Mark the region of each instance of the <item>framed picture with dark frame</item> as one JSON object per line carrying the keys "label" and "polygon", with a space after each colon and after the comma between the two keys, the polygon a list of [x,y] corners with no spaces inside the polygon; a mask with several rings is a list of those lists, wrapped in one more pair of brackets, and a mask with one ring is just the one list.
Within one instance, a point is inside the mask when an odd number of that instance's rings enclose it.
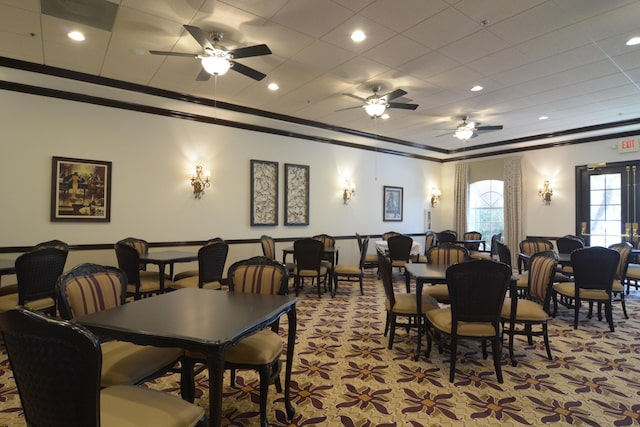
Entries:
{"label": "framed picture with dark frame", "polygon": [[383,221],[403,221],[403,187],[385,186],[383,188]]}
{"label": "framed picture with dark frame", "polygon": [[285,164],[285,225],[309,225],[309,166],[292,164]]}
{"label": "framed picture with dark frame", "polygon": [[251,226],[271,226],[278,225],[278,162],[255,160],[251,160]]}
{"label": "framed picture with dark frame", "polygon": [[111,207],[111,182],[112,162],[58,157],[53,156],[52,161],[51,204],[51,221],[98,222],[109,222]]}

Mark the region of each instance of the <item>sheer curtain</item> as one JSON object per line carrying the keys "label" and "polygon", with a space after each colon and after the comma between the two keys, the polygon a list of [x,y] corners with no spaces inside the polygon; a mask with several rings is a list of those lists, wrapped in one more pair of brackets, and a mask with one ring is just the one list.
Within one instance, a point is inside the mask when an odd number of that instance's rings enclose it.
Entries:
{"label": "sheer curtain", "polygon": [[468,173],[469,167],[468,163],[460,163],[456,165],[455,174],[454,203],[454,209],[455,229],[460,237],[467,231],[467,215],[468,193]]}
{"label": "sheer curtain", "polygon": [[524,225],[523,182],[521,161],[521,157],[514,157],[504,159],[504,241],[511,250],[513,267],[517,265],[517,257],[519,250],[519,242],[525,238]]}

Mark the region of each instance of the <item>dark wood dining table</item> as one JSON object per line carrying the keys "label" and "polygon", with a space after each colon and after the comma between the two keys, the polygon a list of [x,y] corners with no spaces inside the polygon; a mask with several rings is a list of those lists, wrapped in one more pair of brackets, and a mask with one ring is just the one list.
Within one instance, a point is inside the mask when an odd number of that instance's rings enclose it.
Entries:
{"label": "dark wood dining table", "polygon": [[250,294],[192,288],[186,288],[134,301],[115,308],[76,318],[76,322],[97,333],[137,344],[164,347],[178,347],[206,355],[209,375],[209,421],[211,426],[221,427],[224,356],[226,349],[241,339],[268,327],[271,323],[284,314],[288,316],[288,333],[284,391],[286,413],[291,419],[296,411],[290,401],[290,385],[296,333],[296,297],[291,296]]}
{"label": "dark wood dining table", "polygon": [[140,257],[140,262],[147,264],[154,264],[158,266],[159,272],[159,276],[160,294],[165,291],[164,286],[166,265],[169,265],[170,269],[169,277],[173,279],[174,265],[176,263],[183,263],[197,261],[198,259],[197,253],[181,251],[163,251],[161,252],[155,252],[149,253]]}
{"label": "dark wood dining table", "polygon": [[486,247],[486,244],[484,239],[461,239],[455,241],[455,244],[463,245],[464,246],[467,244],[471,245],[472,244],[477,244],[482,246],[482,250],[484,251]]}

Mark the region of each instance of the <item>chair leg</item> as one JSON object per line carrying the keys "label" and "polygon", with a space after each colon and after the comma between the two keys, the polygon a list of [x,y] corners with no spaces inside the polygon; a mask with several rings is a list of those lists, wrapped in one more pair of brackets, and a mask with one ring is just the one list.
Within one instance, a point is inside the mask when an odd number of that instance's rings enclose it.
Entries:
{"label": "chair leg", "polygon": [[547,353],[547,355],[549,360],[553,360],[551,352],[549,339],[547,323],[545,321],[542,325],[543,337],[545,346]]}
{"label": "chair leg", "polygon": [[500,362],[501,360],[502,347],[500,339],[496,337],[496,338],[492,339],[492,350],[493,354],[494,366],[496,372],[497,378],[499,383],[503,383],[503,379]]}
{"label": "chair leg", "polygon": [[623,314],[624,312],[625,319],[629,319],[627,312],[625,299],[624,292],[624,291],[620,293],[621,304],[623,309]]}
{"label": "chair leg", "polygon": [[615,331],[612,315],[612,304],[610,299],[609,301],[608,301],[604,303],[605,307],[605,316],[609,325],[611,333]]}
{"label": "chair leg", "polygon": [[383,336],[385,336],[386,337],[389,330],[390,324],[390,314],[387,310],[385,322],[385,327]]}
{"label": "chair leg", "polygon": [[575,299],[574,302],[575,306],[574,307],[574,329],[577,329],[578,327],[578,319],[579,315],[580,301],[577,299]]}
{"label": "chair leg", "polygon": [[510,330],[509,331],[509,352],[511,363],[513,367],[517,366],[517,361],[515,357],[514,346],[514,331]]}
{"label": "chair leg", "polygon": [[266,366],[261,367],[259,374],[260,378],[260,423],[262,427],[268,427],[268,421],[266,412],[267,402],[269,383],[269,376],[270,366],[266,365]]}
{"label": "chair leg", "polygon": [[389,336],[388,349],[392,349],[395,336],[396,318],[396,317],[395,313],[391,312],[392,313],[389,313],[390,320],[389,325]]}
{"label": "chair leg", "polygon": [[487,349],[486,340],[482,340],[481,344],[482,352],[482,356],[485,361],[488,357],[488,354]]}
{"label": "chair leg", "polygon": [[235,369],[230,369],[230,387],[232,387],[235,385],[236,371]]}
{"label": "chair leg", "polygon": [[[364,295],[363,288],[363,277],[361,274],[359,277],[359,283],[360,287],[361,295]],[[625,310],[625,316],[626,314],[626,308]]]}
{"label": "chair leg", "polygon": [[457,354],[457,338],[455,335],[451,335],[450,352],[451,350],[450,361],[450,376],[449,378],[450,382],[454,382],[455,373],[455,369]]}
{"label": "chair leg", "polygon": [[426,357],[429,358],[430,356],[432,344],[433,337],[432,336],[432,332],[430,326],[427,324],[425,324],[425,331],[427,342],[425,352]]}

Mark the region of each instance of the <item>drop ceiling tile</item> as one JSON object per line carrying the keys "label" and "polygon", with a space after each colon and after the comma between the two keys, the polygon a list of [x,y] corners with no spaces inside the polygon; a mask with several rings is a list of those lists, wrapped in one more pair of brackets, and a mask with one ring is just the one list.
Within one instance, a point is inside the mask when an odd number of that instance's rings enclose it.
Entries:
{"label": "drop ceiling tile", "polygon": [[490,32],[482,29],[461,39],[440,48],[439,52],[461,63],[467,63],[479,59],[483,57],[508,48],[509,44]]}
{"label": "drop ceiling tile", "polygon": [[415,59],[429,52],[428,48],[402,35],[397,35],[389,39],[377,46],[363,53],[364,56],[385,65],[392,67],[397,67],[407,62]]}
{"label": "drop ceiling tile", "polygon": [[[379,45],[395,34],[393,31],[375,22],[360,15],[356,15],[346,20],[323,37],[322,40],[353,52],[363,52]],[[351,40],[351,34],[356,30],[362,30],[366,35],[366,39],[361,42],[355,42]]]}
{"label": "drop ceiling tile", "polygon": [[297,0],[289,2],[272,17],[272,21],[305,34],[315,37],[321,37],[326,34],[339,25],[353,13],[349,10],[333,2],[319,2],[315,0]]}
{"label": "drop ceiling tile", "polygon": [[483,57],[468,63],[467,66],[484,76],[490,77],[499,73],[506,72],[517,68],[522,67],[531,62],[531,60],[521,53],[518,49],[512,48],[508,48]]}
{"label": "drop ceiling tile", "polygon": [[244,0],[219,0],[220,3],[224,3],[230,6],[237,8],[269,20],[272,17],[281,9],[285,6],[288,0],[272,0],[266,1]]}
{"label": "drop ceiling tile", "polygon": [[480,24],[472,20],[452,7],[449,7],[441,12],[425,20],[404,32],[406,36],[432,49],[437,49],[447,45],[476,32],[482,28]]}
{"label": "drop ceiling tile", "polygon": [[440,0],[431,0],[427,1],[421,0],[404,0],[400,6],[396,0],[378,0],[360,12],[363,15],[383,25],[396,31],[404,31],[435,15],[447,8],[447,4]]}
{"label": "drop ceiling tile", "polygon": [[516,1],[510,0],[462,0],[455,5],[456,9],[463,13],[476,22],[487,20],[489,26],[539,5],[548,0],[520,0]]}
{"label": "drop ceiling tile", "polygon": [[398,70],[402,71],[417,78],[426,80],[445,71],[453,69],[461,65],[460,63],[436,51],[431,51],[421,57],[399,66]]}

